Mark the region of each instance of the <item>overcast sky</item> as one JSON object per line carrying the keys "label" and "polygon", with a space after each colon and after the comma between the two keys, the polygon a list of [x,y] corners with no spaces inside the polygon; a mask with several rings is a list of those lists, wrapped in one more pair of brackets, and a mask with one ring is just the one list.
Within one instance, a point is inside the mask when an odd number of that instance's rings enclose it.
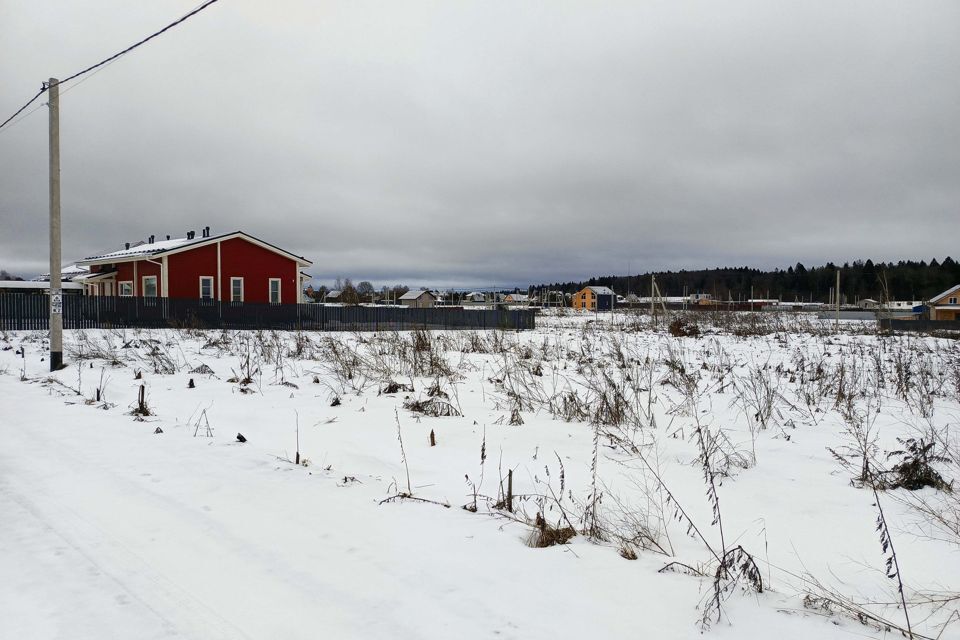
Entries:
{"label": "overcast sky", "polygon": [[[63,259],[76,259],[154,234],[179,236],[209,224],[215,234],[240,229],[314,260],[311,273],[324,283],[340,275],[379,284],[484,285],[539,283],[649,270],[741,265],[768,267],[856,260],[960,257],[960,3],[912,1],[599,2],[521,1],[356,2],[224,0],[78,85],[61,88]],[[0,16],[0,120],[7,118],[51,76],[65,77],[123,48],[194,8],[201,0],[137,2],[122,0],[1,0]],[[48,196],[46,107],[0,134],[0,267],[28,276],[46,270]]]}

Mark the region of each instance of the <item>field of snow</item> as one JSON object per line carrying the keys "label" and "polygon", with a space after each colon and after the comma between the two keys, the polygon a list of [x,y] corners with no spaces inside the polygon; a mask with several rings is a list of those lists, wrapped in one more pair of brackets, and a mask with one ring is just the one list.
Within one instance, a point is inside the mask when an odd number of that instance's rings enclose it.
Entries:
{"label": "field of snow", "polygon": [[[943,338],[875,335],[866,324],[846,323],[839,334],[814,320],[742,314],[730,323],[650,327],[648,317],[543,315],[535,331],[364,333],[227,332],[190,330],[65,332],[67,369],[49,374],[43,332],[0,334],[0,638],[198,638],[693,638],[884,638],[908,629],[918,638],[960,638],[960,502],[949,485],[911,490],[898,485],[905,458],[946,484],[960,477],[960,341]],[[919,444],[923,453],[895,453]]]}

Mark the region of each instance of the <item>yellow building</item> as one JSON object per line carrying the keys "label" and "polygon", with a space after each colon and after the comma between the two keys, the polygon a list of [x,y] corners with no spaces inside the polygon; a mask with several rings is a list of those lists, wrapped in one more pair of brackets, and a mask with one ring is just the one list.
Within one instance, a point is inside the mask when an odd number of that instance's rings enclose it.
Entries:
{"label": "yellow building", "polygon": [[955,320],[960,319],[957,312],[960,312],[960,304],[958,304],[958,298],[960,298],[960,285],[956,285],[950,289],[931,299],[929,303],[931,320]]}
{"label": "yellow building", "polygon": [[614,303],[616,296],[613,290],[607,287],[597,286],[587,286],[573,295],[572,304],[573,308],[595,311],[609,311],[613,309]]}

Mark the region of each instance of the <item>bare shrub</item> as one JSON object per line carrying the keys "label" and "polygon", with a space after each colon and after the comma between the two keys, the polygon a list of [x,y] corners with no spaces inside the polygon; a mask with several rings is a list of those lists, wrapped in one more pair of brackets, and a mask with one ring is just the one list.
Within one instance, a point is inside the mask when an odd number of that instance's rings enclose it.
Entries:
{"label": "bare shrub", "polygon": [[883,475],[888,488],[903,488],[914,491],[927,487],[931,487],[943,491],[951,491],[952,483],[946,481],[934,467],[935,464],[948,464],[952,462],[950,458],[938,452],[935,441],[926,441],[922,438],[917,439],[911,438],[904,439],[896,438],[904,449],[893,451],[887,454],[887,458],[899,458],[899,462]]}
{"label": "bare shrub", "polygon": [[683,316],[678,316],[671,321],[668,327],[670,335],[677,337],[699,337],[701,334],[699,326],[690,318]]}
{"label": "bare shrub", "polygon": [[566,544],[577,535],[576,530],[571,526],[550,525],[544,518],[541,513],[537,512],[535,520],[534,527],[527,540],[528,546],[535,548],[545,548],[553,546]]}
{"label": "bare shrub", "polygon": [[421,414],[432,417],[460,417],[461,413],[450,403],[441,399],[435,398],[429,398],[420,400],[411,399],[404,402],[403,407],[412,412]]}

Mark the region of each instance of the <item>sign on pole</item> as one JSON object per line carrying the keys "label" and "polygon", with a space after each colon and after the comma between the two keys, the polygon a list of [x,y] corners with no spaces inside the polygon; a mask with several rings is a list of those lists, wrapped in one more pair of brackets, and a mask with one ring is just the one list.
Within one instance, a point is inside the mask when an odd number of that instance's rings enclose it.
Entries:
{"label": "sign on pole", "polygon": [[63,296],[62,289],[50,289],[50,313],[59,315],[62,314],[63,304]]}

